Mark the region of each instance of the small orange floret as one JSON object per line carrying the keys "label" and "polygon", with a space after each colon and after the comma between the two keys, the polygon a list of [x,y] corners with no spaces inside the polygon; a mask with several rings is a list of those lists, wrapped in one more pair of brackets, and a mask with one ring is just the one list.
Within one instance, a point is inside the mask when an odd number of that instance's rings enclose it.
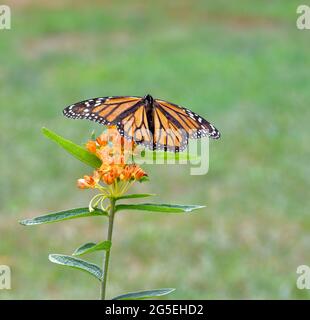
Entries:
{"label": "small orange floret", "polygon": [[116,168],[112,167],[111,170],[106,173],[102,175],[102,180],[108,185],[109,185],[113,184],[118,177],[118,173]]}
{"label": "small orange floret", "polygon": [[78,179],[77,184],[78,187],[82,189],[90,188],[94,188],[96,184],[95,179],[91,176],[89,176],[85,175],[83,179]]}
{"label": "small orange floret", "polygon": [[108,143],[108,135],[106,133],[102,133],[99,137],[97,137],[96,141],[100,147],[105,147]]}
{"label": "small orange floret", "polygon": [[93,176],[90,176],[86,175],[82,178],[77,180],[77,186],[82,189],[91,188],[95,188],[99,181],[100,181],[101,175],[99,171],[97,170],[95,170]]}
{"label": "small orange floret", "polygon": [[109,185],[113,184],[114,180],[113,176],[109,173],[107,173],[103,175],[102,178],[103,182],[108,185]]}
{"label": "small orange floret", "polygon": [[97,147],[97,145],[95,141],[90,140],[90,142],[89,140],[86,144],[86,148],[89,152],[94,153],[96,153]]}
{"label": "small orange floret", "polygon": [[130,180],[132,175],[131,169],[132,168],[128,165],[124,167],[121,174],[120,175],[120,179],[125,181],[129,181]]}
{"label": "small orange floret", "polygon": [[142,168],[137,166],[134,172],[134,178],[135,180],[139,180],[144,177],[147,176],[147,175],[143,169]]}

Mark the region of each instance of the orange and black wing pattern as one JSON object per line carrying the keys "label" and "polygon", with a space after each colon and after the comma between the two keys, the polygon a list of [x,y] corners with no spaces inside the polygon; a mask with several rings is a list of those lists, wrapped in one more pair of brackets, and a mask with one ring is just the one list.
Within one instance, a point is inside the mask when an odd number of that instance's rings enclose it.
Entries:
{"label": "orange and black wing pattern", "polygon": [[74,119],[88,119],[99,123],[105,125],[115,125],[120,121],[118,120],[135,111],[143,99],[139,97],[125,96],[117,96],[115,97],[106,97],[96,98],[85,100],[69,106],[65,108],[63,112],[66,117]]}
{"label": "orange and black wing pattern", "polygon": [[146,111],[148,110],[144,102],[138,104],[136,108],[131,112],[121,116],[116,123],[117,128],[121,135],[130,140],[132,139],[138,144],[143,145],[152,149],[153,145],[153,135],[151,123],[152,121],[149,115],[150,113]]}
{"label": "orange and black wing pattern", "polygon": [[189,138],[200,138],[206,136],[216,139],[220,138],[220,133],[213,125],[203,118],[190,110],[164,100],[154,99],[149,95],[143,98],[132,96],[124,96],[95,98],[76,103],[65,108],[63,112],[65,116],[75,119],[88,119],[104,125],[115,125],[122,136],[137,143],[145,146],[152,150],[160,150],[176,152],[182,151],[187,147]]}
{"label": "orange and black wing pattern", "polygon": [[154,147],[157,149],[161,149],[176,152],[184,150],[187,147],[189,138],[196,139],[207,136],[216,139],[220,138],[220,133],[213,125],[203,118],[190,110],[163,100],[156,99],[154,102]]}

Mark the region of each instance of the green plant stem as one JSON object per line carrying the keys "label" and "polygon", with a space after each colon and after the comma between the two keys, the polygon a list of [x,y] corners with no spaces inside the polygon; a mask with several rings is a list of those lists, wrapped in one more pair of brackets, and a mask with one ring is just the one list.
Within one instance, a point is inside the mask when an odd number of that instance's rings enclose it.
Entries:
{"label": "green plant stem", "polygon": [[[107,280],[108,270],[110,255],[111,248],[106,251],[103,263],[103,278],[101,282],[101,300],[105,300],[106,298],[106,288]],[[108,234],[107,239],[108,241],[112,241],[113,225],[114,221],[115,209],[115,199],[111,198],[111,206],[109,216]]]}

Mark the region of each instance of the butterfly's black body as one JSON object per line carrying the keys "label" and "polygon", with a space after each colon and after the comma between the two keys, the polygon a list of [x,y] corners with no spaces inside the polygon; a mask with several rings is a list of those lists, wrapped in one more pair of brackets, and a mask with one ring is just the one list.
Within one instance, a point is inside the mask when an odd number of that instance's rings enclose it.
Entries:
{"label": "butterfly's black body", "polygon": [[[152,96],[148,94],[146,95],[145,95],[143,99],[144,99],[146,113],[147,121],[148,119],[149,129],[153,136],[154,136],[154,110],[153,106],[154,100]],[[153,150],[155,147],[155,145],[153,145]]]}
{"label": "butterfly's black body", "polygon": [[150,94],[146,94],[148,95],[145,95],[143,99],[144,99],[144,100],[148,105],[153,106],[154,99],[153,98]]}
{"label": "butterfly's black body", "polygon": [[152,150],[156,150],[161,149],[167,151],[179,152],[185,149],[188,143],[188,138],[199,138],[207,136],[217,140],[220,136],[219,131],[209,122],[197,114],[188,109],[160,99],[154,99],[149,93],[142,98],[134,96],[122,96],[95,98],[82,101],[67,107],[63,112],[66,117],[77,119],[88,119],[109,126],[115,125],[122,136],[128,139],[133,140],[138,144],[144,145]]}

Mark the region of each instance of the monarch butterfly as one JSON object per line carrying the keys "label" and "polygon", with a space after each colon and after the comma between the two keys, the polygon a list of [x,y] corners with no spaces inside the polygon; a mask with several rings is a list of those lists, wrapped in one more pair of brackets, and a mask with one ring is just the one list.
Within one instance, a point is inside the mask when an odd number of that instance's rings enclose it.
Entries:
{"label": "monarch butterfly", "polygon": [[152,150],[161,150],[177,152],[184,150],[187,146],[189,138],[198,138],[206,136],[216,139],[220,137],[219,131],[209,122],[190,110],[160,99],[155,99],[149,94],[143,97],[129,96],[121,96],[94,98],[76,103],[65,108],[63,112],[66,117],[76,119],[88,119],[104,125],[115,125],[122,136],[137,143],[145,146]]}

